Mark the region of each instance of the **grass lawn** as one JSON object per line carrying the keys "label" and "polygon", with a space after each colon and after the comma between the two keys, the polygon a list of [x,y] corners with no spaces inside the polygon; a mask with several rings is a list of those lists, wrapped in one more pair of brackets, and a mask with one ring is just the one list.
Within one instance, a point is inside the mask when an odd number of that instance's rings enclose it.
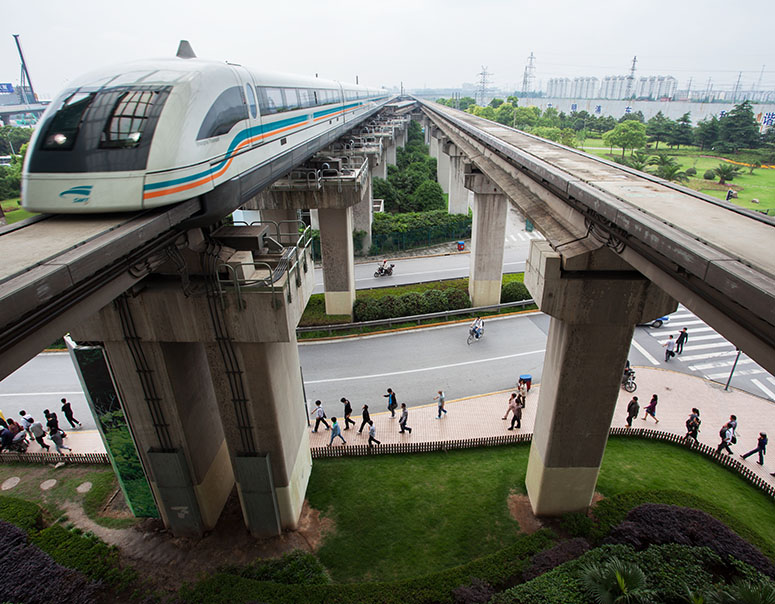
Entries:
{"label": "grass lawn", "polygon": [[[307,496],[311,505],[335,523],[317,554],[337,581],[387,580],[414,577],[464,563],[513,543],[519,528],[509,515],[506,501],[510,492],[524,493],[524,482],[529,449],[527,445],[432,454],[315,460]],[[758,533],[766,545],[775,546],[775,507],[772,500],[744,482],[740,477],[693,453],[669,444],[618,438],[609,440],[597,489],[607,496],[640,488],[680,490],[703,496]]]}
{"label": "grass lawn", "polygon": [[[124,528],[137,522],[134,518],[112,518],[102,514],[102,509],[108,499],[118,488],[116,478],[110,466],[73,465],[56,469],[49,465],[37,464],[1,464],[0,469],[0,483],[13,476],[21,478],[20,483],[12,489],[2,492],[3,495],[33,501],[39,504],[47,511],[51,518],[55,519],[62,515],[63,511],[60,505],[64,500],[81,503],[87,515],[97,523],[110,528]],[[50,479],[57,479],[57,484],[48,491],[40,490],[40,483]],[[92,489],[85,494],[78,493],[76,489],[80,484],[87,481],[92,483]]]}
{"label": "grass lawn", "polygon": [[22,209],[20,205],[20,201],[17,197],[16,199],[9,199],[0,201],[0,206],[2,209],[6,219],[6,224],[11,224],[35,215],[35,214]]}

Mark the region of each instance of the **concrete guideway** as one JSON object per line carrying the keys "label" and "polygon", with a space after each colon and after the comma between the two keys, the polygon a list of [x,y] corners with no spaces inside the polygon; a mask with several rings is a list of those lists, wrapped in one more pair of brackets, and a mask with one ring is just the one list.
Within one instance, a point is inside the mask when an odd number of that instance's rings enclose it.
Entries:
{"label": "concrete guideway", "polygon": [[[765,431],[771,439],[775,436],[775,404],[737,389],[724,390],[723,386],[701,378],[663,369],[635,367],[638,389],[634,394],[638,396],[641,410],[632,428],[652,428],[682,435],[686,433],[684,422],[695,405],[700,409],[702,422],[699,441],[715,447],[719,442],[718,431],[732,413],[738,417],[738,444],[731,446],[736,457],[755,448],[759,431]],[[411,434],[399,434],[398,415],[393,420],[382,404],[369,406],[377,431],[376,438],[383,443],[428,442],[474,438],[508,434],[511,417],[506,421],[501,419],[506,411],[510,390],[454,400],[454,392],[447,392],[447,415],[437,421],[437,404],[431,400],[424,406],[410,409],[408,425],[413,429]],[[104,452],[98,433],[88,430],[70,430],[64,443],[76,453]],[[520,430],[515,429],[516,434],[533,432],[541,385],[535,383],[528,395]],[[358,436],[357,429],[361,426],[360,408],[356,408],[351,418],[358,423],[342,433],[348,446],[368,444],[367,431]],[[617,427],[625,425],[627,405],[633,395],[620,390],[611,425]],[[746,460],[747,466],[762,477],[775,482],[769,472],[775,472],[775,458],[765,457],[765,466],[758,466],[756,454]],[[327,446],[331,434],[321,426],[319,433],[310,433],[309,444],[311,448]],[[658,425],[651,417],[643,421],[644,409],[655,392],[659,398],[657,411]],[[329,424],[332,416],[344,427],[340,403],[330,404],[326,406]],[[32,443],[29,452],[40,451],[38,443]],[[334,447],[343,446],[337,438]]]}

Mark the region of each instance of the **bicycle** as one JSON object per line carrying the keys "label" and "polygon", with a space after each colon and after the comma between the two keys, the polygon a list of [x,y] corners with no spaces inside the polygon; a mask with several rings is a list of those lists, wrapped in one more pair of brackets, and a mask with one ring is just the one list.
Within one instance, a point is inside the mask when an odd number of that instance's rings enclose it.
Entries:
{"label": "bicycle", "polygon": [[482,339],[484,335],[484,327],[483,324],[480,328],[480,332],[478,338],[474,333],[473,327],[469,329],[469,333],[467,339],[467,344],[470,345],[474,341]]}

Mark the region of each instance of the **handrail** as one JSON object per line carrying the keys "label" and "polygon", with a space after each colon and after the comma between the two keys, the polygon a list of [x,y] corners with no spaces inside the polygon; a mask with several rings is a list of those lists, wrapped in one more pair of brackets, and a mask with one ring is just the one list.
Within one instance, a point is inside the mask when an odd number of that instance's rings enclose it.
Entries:
{"label": "handrail", "polygon": [[512,308],[528,306],[536,303],[532,299],[494,305],[467,308],[415,315],[368,321],[338,324],[304,327],[296,327],[297,334],[302,333],[328,330],[329,333],[350,329],[356,329],[362,327],[387,325],[390,326],[395,323],[417,322],[418,325],[422,320],[438,318],[448,318],[452,316],[466,314],[474,314],[491,310],[498,310],[506,308]]}

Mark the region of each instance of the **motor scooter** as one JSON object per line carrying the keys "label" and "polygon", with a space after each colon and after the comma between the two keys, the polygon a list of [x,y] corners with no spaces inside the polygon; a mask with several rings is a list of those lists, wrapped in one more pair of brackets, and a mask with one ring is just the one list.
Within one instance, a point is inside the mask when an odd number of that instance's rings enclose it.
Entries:
{"label": "motor scooter", "polygon": [[377,270],[374,273],[374,277],[387,276],[392,276],[394,265],[392,263],[388,265],[383,264],[379,265]]}

